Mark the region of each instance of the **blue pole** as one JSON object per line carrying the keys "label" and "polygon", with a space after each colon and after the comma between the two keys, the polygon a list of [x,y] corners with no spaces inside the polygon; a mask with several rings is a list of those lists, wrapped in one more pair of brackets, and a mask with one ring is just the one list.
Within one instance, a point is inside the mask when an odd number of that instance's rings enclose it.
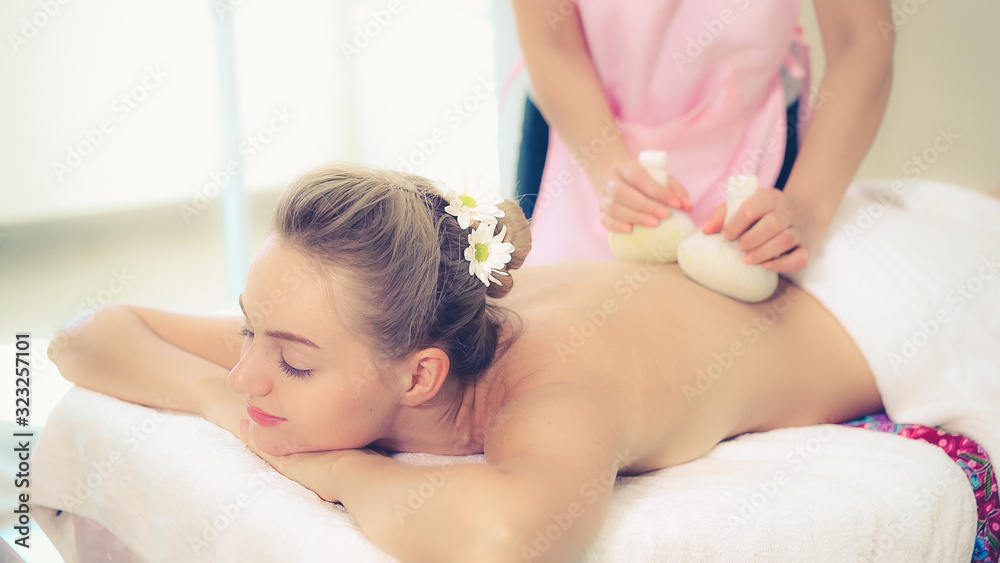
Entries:
{"label": "blue pole", "polygon": [[244,165],[239,149],[240,130],[235,77],[232,30],[232,7],[228,0],[210,0],[214,23],[221,122],[222,143],[225,173],[229,176],[229,184],[221,190],[226,270],[227,303],[236,307],[238,295],[242,292],[249,266],[247,200],[244,179]]}

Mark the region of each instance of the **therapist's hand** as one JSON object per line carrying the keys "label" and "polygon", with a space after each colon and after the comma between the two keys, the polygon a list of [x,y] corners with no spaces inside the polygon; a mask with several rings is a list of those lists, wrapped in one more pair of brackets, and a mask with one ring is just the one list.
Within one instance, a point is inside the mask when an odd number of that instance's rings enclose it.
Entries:
{"label": "therapist's hand", "polygon": [[745,201],[730,221],[723,226],[726,208],[725,203],[716,209],[701,228],[706,235],[721,232],[726,240],[738,240],[738,248],[746,253],[744,263],[759,264],[780,273],[794,272],[804,268],[808,263],[809,253],[815,242],[815,221],[810,207],[799,198],[786,192],[774,189],[759,190]]}
{"label": "therapist's hand", "polygon": [[690,211],[692,204],[683,185],[673,177],[668,177],[668,186],[662,186],[652,178],[635,157],[618,159],[602,172],[595,171],[590,180],[599,198],[602,225],[611,232],[631,232],[633,225],[656,226],[660,220],[669,216],[670,212],[669,207]]}

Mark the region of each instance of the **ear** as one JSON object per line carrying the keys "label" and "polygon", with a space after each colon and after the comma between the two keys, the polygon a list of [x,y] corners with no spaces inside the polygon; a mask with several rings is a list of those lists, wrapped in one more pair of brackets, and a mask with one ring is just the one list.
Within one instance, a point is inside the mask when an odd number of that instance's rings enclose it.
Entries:
{"label": "ear", "polygon": [[407,363],[409,374],[409,386],[403,392],[400,403],[406,406],[417,406],[433,398],[438,392],[447,378],[450,367],[450,360],[445,352],[437,348],[428,348],[414,353]]}

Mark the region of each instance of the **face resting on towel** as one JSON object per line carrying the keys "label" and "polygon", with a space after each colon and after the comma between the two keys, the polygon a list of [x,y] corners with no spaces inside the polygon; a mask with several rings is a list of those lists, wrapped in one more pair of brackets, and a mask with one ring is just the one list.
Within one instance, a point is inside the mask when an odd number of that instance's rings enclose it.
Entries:
{"label": "face resting on towel", "polygon": [[[241,299],[244,318],[207,319],[131,307],[112,308],[92,317],[54,357],[64,375],[80,384],[139,403],[154,405],[161,396],[234,432],[281,472],[330,500],[341,500],[375,544],[399,558],[480,560],[498,553],[560,560],[577,552],[597,532],[608,504],[615,475],[640,473],[696,459],[725,438],[747,432],[846,420],[882,408],[870,369],[849,335],[817,300],[787,281],[770,300],[753,305],[734,301],[691,282],[674,266],[614,263],[567,263],[517,270],[531,246],[527,223],[515,204],[478,192],[444,192],[419,176],[335,163],[307,172],[282,194],[271,233],[255,257]],[[456,465],[428,486],[427,470],[373,454],[364,446],[441,454],[485,453],[487,465]],[[557,540],[539,549],[535,535],[563,513],[570,515]],[[405,508],[408,491],[429,488],[419,511]],[[242,333],[240,350],[226,344]],[[141,353],[145,369],[128,363]]]}

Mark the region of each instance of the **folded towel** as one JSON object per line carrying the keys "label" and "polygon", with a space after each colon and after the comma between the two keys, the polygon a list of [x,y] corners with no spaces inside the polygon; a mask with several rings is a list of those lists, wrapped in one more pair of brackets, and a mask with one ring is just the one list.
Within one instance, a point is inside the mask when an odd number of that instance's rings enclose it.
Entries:
{"label": "folded towel", "polygon": [[926,181],[917,182],[887,181],[853,185],[848,191],[823,244],[806,269],[790,277],[825,305],[852,336],[872,369],[888,415],[896,422],[938,426],[969,436],[981,444],[994,459],[1000,459],[1000,200],[958,186]]}
{"label": "folded towel", "polygon": [[[836,424],[749,434],[723,443],[697,461],[639,476],[618,479],[605,524],[580,561],[848,561],[969,561],[977,523],[975,499],[961,469],[935,445]],[[74,387],[55,408],[35,451],[32,514],[69,562],[87,560],[76,546],[85,545],[92,526],[77,526],[83,516],[108,529],[145,561],[352,561],[392,561],[366,539],[342,506],[328,503],[273,470],[232,435],[197,417],[165,413]],[[541,552],[571,521],[571,514],[555,515],[526,548]],[[417,464],[482,462],[482,456],[454,457],[400,453],[399,460]],[[611,479],[591,487],[612,486]]]}

